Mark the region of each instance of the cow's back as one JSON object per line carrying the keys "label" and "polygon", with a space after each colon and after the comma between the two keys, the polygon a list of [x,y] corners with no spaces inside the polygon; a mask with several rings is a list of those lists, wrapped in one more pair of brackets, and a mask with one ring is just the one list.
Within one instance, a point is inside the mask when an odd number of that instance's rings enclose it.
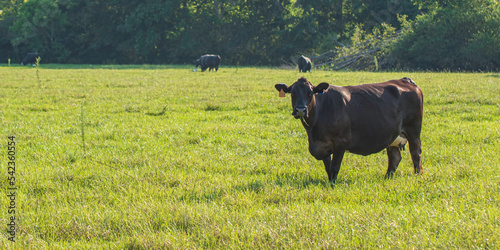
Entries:
{"label": "cow's back", "polygon": [[[402,131],[404,123],[409,123],[417,117],[419,112],[421,118],[421,92],[417,85],[408,81],[402,79],[381,83],[341,87],[331,86],[324,97],[329,98],[334,98],[334,96],[342,96],[343,101],[336,104],[343,107],[332,109],[331,114],[323,114],[321,115],[335,116],[334,120],[342,120],[341,124],[343,128],[332,128],[345,131],[338,140],[347,142],[346,149],[353,153],[365,155],[375,153],[380,151],[387,147]],[[322,110],[322,112],[328,112],[329,108]],[[327,93],[331,91],[336,93]]]}
{"label": "cow's back", "polygon": [[35,53],[27,53],[25,57],[21,63],[22,65],[35,64],[38,57],[39,57],[39,53],[37,52],[33,52]]}

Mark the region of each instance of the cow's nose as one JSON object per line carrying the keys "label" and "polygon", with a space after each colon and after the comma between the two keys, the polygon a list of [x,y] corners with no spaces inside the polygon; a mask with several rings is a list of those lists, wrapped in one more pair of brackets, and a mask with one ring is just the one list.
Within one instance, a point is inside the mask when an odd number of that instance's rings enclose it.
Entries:
{"label": "cow's nose", "polygon": [[299,116],[305,116],[306,110],[306,108],[304,107],[297,107],[296,110],[296,115]]}

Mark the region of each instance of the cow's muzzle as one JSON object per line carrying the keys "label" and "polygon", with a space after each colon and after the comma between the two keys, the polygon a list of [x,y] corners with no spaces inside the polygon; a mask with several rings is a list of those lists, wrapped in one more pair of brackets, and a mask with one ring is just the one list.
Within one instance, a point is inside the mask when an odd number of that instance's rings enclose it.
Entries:
{"label": "cow's muzzle", "polygon": [[296,119],[303,117],[307,117],[307,108],[305,107],[297,107],[295,108],[294,109],[294,110],[292,114]]}

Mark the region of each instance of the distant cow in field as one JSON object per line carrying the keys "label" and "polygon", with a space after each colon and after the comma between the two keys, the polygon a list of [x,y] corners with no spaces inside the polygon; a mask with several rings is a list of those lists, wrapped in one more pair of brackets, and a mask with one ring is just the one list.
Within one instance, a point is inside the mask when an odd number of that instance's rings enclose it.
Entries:
{"label": "distant cow in field", "polygon": [[33,53],[27,53],[25,57],[21,63],[21,65],[32,65],[36,64],[36,61],[39,56],[39,53],[37,52]]}
{"label": "distant cow in field", "polygon": [[221,62],[221,57],[218,55],[211,55],[207,54],[202,56],[199,59],[195,60],[195,63],[196,67],[200,66],[203,73],[208,67],[210,72],[213,68],[217,72]]}
{"label": "distant cow in field", "polygon": [[422,170],[421,163],[421,142],[420,137],[423,114],[423,92],[409,77],[380,83],[341,87],[328,84],[324,82],[314,86],[306,79],[302,77],[290,86],[283,83],[276,84],[275,88],[280,92],[291,93],[292,106],[293,110],[292,114],[296,119],[300,119],[308,135],[309,151],[316,159],[323,161],[330,182],[334,184],[338,174],[345,151],[366,156],[386,149],[388,157],[388,169],[385,177],[391,177],[396,170],[401,160],[401,150],[408,141],[415,173],[420,174]]}
{"label": "distant cow in field", "polygon": [[298,64],[299,72],[304,72],[311,71],[312,64],[310,58],[306,57],[302,55],[298,60]]}

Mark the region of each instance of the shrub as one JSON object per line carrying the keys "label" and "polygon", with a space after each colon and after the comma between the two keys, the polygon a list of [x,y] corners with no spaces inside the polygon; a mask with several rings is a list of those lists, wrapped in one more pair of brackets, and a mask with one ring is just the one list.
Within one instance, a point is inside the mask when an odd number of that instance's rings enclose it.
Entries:
{"label": "shrub", "polygon": [[406,69],[460,70],[500,70],[500,7],[492,0],[481,0],[483,1],[460,2],[455,5],[447,5],[428,14],[419,17],[414,21],[405,23],[406,28],[391,50],[389,55],[397,62],[394,67]]}

